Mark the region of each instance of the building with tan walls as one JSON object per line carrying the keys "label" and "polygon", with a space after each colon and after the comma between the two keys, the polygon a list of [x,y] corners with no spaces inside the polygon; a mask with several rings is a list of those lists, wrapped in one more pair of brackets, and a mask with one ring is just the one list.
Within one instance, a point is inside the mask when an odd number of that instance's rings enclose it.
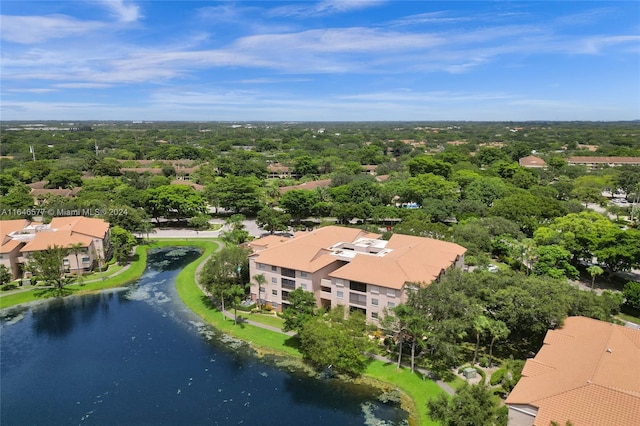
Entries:
{"label": "building with tan walls", "polygon": [[102,219],[79,216],[55,217],[49,224],[29,221],[25,219],[0,221],[0,264],[5,265],[9,270],[13,279],[19,278],[29,274],[26,266],[33,252],[45,250],[57,246],[68,248],[75,246],[79,248],[78,256],[71,252],[64,260],[65,270],[70,273],[77,273],[90,271],[97,265],[99,259],[108,259],[110,255],[109,223]]}
{"label": "building with tan walls", "polygon": [[319,306],[330,308],[340,305],[363,311],[369,321],[375,321],[381,317],[385,308],[391,308],[406,301],[409,288],[415,285],[427,285],[438,278],[450,267],[463,267],[465,248],[453,243],[426,238],[395,234],[387,241],[381,239],[379,235],[358,229],[335,226],[328,226],[309,232],[298,232],[291,238],[273,235],[250,242],[253,253],[249,258],[250,276],[263,275],[267,281],[260,289],[254,281],[251,285],[251,297],[280,311],[288,304],[289,293],[297,288],[312,292]]}

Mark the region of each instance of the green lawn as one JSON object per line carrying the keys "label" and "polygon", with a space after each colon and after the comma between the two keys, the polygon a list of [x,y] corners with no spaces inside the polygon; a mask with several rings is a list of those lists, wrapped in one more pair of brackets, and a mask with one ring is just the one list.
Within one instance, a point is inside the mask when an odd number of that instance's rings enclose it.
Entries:
{"label": "green lawn", "polygon": [[[76,283],[65,286],[62,291],[62,295],[77,295],[89,293],[104,289],[118,287],[134,281],[140,277],[144,271],[146,264],[148,246],[138,246],[135,251],[134,256],[129,268],[116,276],[105,278],[104,282],[100,280],[81,285]],[[33,290],[4,295],[0,299],[0,308],[5,308],[19,304],[53,297],[59,295],[51,289],[41,288],[35,287]]]}
{"label": "green lawn", "polygon": [[621,308],[621,312],[617,316],[622,319],[638,324],[640,324],[640,310],[631,307],[623,304]]}
{"label": "green lawn", "polygon": [[[301,355],[297,349],[297,340],[284,334],[263,329],[246,324],[234,325],[233,321],[222,317],[222,313],[212,305],[195,282],[194,275],[198,264],[209,255],[207,250],[200,258],[183,269],[178,275],[176,279],[177,290],[180,297],[187,306],[204,320],[216,328],[225,333],[251,343],[251,345],[259,349],[280,352],[300,359]],[[248,318],[249,314],[243,313]],[[216,250],[212,248],[211,253]]]}
{"label": "green lawn", "polygon": [[282,329],[284,323],[283,319],[273,315],[254,313],[249,314],[245,312],[239,313],[238,312],[238,316],[245,319],[259,323]]}
{"label": "green lawn", "polygon": [[410,397],[414,405],[411,409],[412,415],[419,425],[438,425],[438,422],[431,420],[428,416],[428,411],[426,405],[427,401],[437,395],[444,392],[434,381],[427,379],[424,381],[419,373],[411,373],[411,370],[405,368],[398,370],[395,363],[385,363],[380,361],[374,360],[368,367],[365,375],[373,378],[396,386],[403,391],[406,395]]}

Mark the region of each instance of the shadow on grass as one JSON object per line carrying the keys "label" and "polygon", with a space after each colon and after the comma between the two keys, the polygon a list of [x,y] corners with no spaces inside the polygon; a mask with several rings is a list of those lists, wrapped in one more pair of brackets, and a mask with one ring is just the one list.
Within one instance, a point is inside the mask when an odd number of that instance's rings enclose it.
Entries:
{"label": "shadow on grass", "polygon": [[56,287],[49,287],[45,288],[39,289],[33,291],[34,296],[38,298],[63,297],[68,296],[72,294],[78,290],[65,287],[60,288]]}
{"label": "shadow on grass", "polygon": [[300,340],[298,336],[296,335],[297,336],[292,336],[285,340],[284,345],[284,346],[298,350],[300,345]]}

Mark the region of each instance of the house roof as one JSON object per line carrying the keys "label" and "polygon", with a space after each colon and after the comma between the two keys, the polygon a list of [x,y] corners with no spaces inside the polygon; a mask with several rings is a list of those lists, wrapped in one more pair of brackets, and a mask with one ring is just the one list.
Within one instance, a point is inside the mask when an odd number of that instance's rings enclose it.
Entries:
{"label": "house roof", "polygon": [[364,282],[396,289],[401,289],[406,282],[429,283],[435,279],[455,262],[458,256],[462,256],[466,252],[465,248],[456,244],[433,239],[399,234],[393,234],[385,248],[390,251],[383,257],[371,256],[357,256],[349,263],[330,274],[332,277]]}
{"label": "house roof", "polygon": [[611,157],[589,156],[575,156],[567,159],[567,163],[586,164],[594,163],[611,164],[640,164],[640,157]]}
{"label": "house roof", "polygon": [[28,252],[44,250],[56,246],[68,248],[76,244],[81,244],[81,247],[89,247],[92,241],[91,236],[78,234],[69,230],[59,230],[55,232],[51,231],[47,232],[37,232],[32,240],[27,243],[20,251],[23,252]]}
{"label": "house roof", "polygon": [[520,158],[519,161],[519,165],[523,167],[542,167],[546,166],[546,162],[542,159],[538,157],[534,156],[525,156],[527,157]]}
{"label": "house roof", "polygon": [[640,331],[630,328],[583,317],[568,317],[561,329],[548,331],[543,346],[534,358],[527,360],[520,380],[506,400],[506,404],[527,405],[539,408],[533,425],[548,426],[552,420],[562,424],[569,420],[575,425],[599,425],[604,426],[639,425],[640,401]]}
{"label": "house roof", "polygon": [[60,231],[70,231],[76,234],[81,234],[96,238],[104,238],[109,228],[109,223],[100,218],[91,218],[80,216],[70,216],[68,217],[57,217],[53,218],[50,224],[50,228],[54,228]]}
{"label": "house roof", "polygon": [[198,184],[194,182],[190,181],[176,179],[171,181],[172,186],[173,185],[184,185],[189,186],[193,188],[198,191],[204,191],[205,187],[205,186]]}
{"label": "house roof", "polygon": [[29,221],[26,219],[16,219],[14,220],[0,220],[0,238],[3,238],[9,234],[16,231],[24,229],[25,227],[29,225]]}
{"label": "house roof", "polygon": [[[337,261],[336,257],[330,255],[329,247],[340,241],[353,241],[361,237],[378,238],[378,234],[371,234],[359,229],[334,226],[328,226],[309,232],[297,232],[293,238],[289,238],[285,241],[276,239],[283,237],[269,236],[248,243],[252,248],[257,247],[256,262],[309,272],[314,272],[332,263]],[[260,246],[267,248],[259,251]]]}
{"label": "house roof", "polygon": [[394,234],[388,242],[381,243],[380,235],[366,232],[358,229],[335,226],[327,226],[308,233],[298,233],[290,239],[274,236],[270,236],[251,242],[250,246],[255,250],[256,262],[309,272],[314,272],[335,262],[343,262],[335,253],[335,248],[338,243],[354,243],[365,240],[372,240],[371,244],[379,242],[380,247],[376,251],[381,254],[353,254],[348,262],[329,274],[332,277],[364,282],[400,290],[406,282],[430,282],[439,276],[442,271],[450,267],[466,250],[457,244],[426,238]]}

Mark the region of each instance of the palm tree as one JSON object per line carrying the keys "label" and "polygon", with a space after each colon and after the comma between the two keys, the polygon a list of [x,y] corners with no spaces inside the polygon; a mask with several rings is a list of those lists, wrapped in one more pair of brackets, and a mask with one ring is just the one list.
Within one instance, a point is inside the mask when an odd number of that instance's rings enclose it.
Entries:
{"label": "palm tree", "polygon": [[69,251],[70,253],[75,255],[76,262],[76,266],[78,271],[78,282],[82,285],[82,281],[83,269],[80,264],[78,256],[78,254],[82,252],[83,246],[84,245],[80,242],[72,244],[69,247]]}
{"label": "palm tree", "polygon": [[260,312],[261,309],[261,287],[266,283],[266,279],[264,275],[265,274],[257,274],[252,277],[254,281],[258,284],[257,301],[257,307]]}
{"label": "palm tree", "polygon": [[592,278],[591,285],[591,290],[592,288],[593,290],[596,277],[602,275],[604,271],[602,268],[596,265],[592,265],[586,269]]}

